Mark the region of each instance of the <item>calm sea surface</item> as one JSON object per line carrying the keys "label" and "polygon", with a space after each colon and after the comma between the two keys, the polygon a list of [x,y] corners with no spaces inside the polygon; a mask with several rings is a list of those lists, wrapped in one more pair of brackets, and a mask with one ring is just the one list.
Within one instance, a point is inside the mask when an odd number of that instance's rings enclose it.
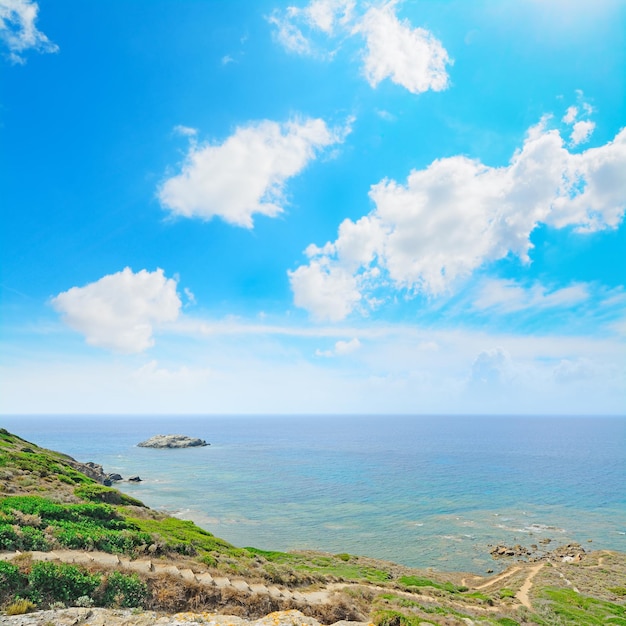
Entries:
{"label": "calm sea surface", "polygon": [[[626,549],[626,418],[456,417],[161,417],[155,418],[88,416],[70,418],[3,416],[0,425],[34,443],[69,454],[79,460],[101,463],[107,472],[142,476],[141,484],[120,483],[119,487],[154,508],[166,510],[193,521],[236,545],[282,550],[311,549],[367,555],[415,566],[483,573],[487,568],[499,569],[488,553],[490,543],[519,543],[529,545],[547,537],[563,542],[575,540],[590,548]],[[155,434],[179,433],[201,437],[212,443],[209,447],[181,450],[156,450],[135,447],[138,442]]]}

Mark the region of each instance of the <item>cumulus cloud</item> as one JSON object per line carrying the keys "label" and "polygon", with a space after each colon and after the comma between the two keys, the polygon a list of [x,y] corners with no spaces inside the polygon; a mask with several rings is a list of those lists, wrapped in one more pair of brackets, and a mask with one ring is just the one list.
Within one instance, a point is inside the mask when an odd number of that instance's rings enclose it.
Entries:
{"label": "cumulus cloud", "polygon": [[20,64],[25,63],[23,53],[30,49],[43,53],[54,53],[58,51],[58,46],[50,41],[45,34],[38,30],[35,24],[39,9],[38,4],[29,0],[0,0],[0,38],[9,50],[9,58],[13,63]]}
{"label": "cumulus cloud", "polygon": [[311,312],[314,318],[321,320],[339,321],[347,316],[361,297],[357,287],[357,280],[352,274],[340,266],[330,267],[314,261],[307,265],[288,273],[296,306],[303,308]]}
{"label": "cumulus cloud", "polygon": [[572,145],[577,145],[588,141],[595,128],[595,123],[588,120],[584,120],[575,123],[573,127],[570,139]]}
{"label": "cumulus cloud", "polygon": [[508,352],[499,346],[498,348],[482,351],[476,358],[473,363],[471,371],[471,383],[493,389],[507,382],[510,376],[511,368],[511,358]]}
{"label": "cumulus cloud", "polygon": [[274,27],[274,38],[290,52],[331,59],[335,51],[324,52],[324,47],[316,43],[318,35],[335,45],[340,45],[342,39],[360,36],[366,41],[362,56],[364,63],[364,73],[371,86],[375,87],[386,78],[414,93],[421,93],[431,89],[437,91],[445,89],[448,85],[447,65],[451,62],[442,44],[428,31],[422,28],[415,28],[406,20],[400,20],[395,13],[396,0],[369,7],[363,14],[357,14],[355,0],[313,0],[302,9],[291,5],[284,12],[276,11],[268,19]]}
{"label": "cumulus cloud", "polygon": [[440,91],[448,87],[448,76],[446,67],[450,62],[448,55],[441,43],[428,31],[422,28],[412,28],[408,20],[400,21],[394,11],[395,3],[391,2],[379,8],[375,7],[369,9],[356,29],[365,36],[367,49],[365,56],[365,75],[371,86],[375,87],[386,78],[404,87],[412,93],[421,93],[429,90]]}
{"label": "cumulus cloud", "polygon": [[[575,154],[568,151],[559,132],[547,129],[547,119],[530,129],[522,147],[515,152],[507,166],[491,167],[461,155],[437,160],[424,169],[411,171],[405,184],[387,178],[372,186],[369,195],[376,207],[357,221],[347,219],[340,225],[337,239],[321,247],[309,246],[306,252],[311,261],[290,274],[296,305],[308,309],[316,318],[343,319],[379,287],[390,285],[410,296],[419,293],[433,296],[449,292],[481,266],[513,254],[528,264],[532,232],[539,223],[558,228],[573,227],[582,234],[617,227],[623,218],[626,202],[626,130],[622,130],[610,143]],[[312,293],[314,282],[293,279],[316,274],[321,282],[327,277],[341,277],[341,281],[333,281],[333,293],[328,302]],[[560,296],[580,297],[580,289],[575,288]],[[333,303],[330,317],[330,299]]]}
{"label": "cumulus cloud", "polygon": [[88,344],[122,353],[134,353],[141,352],[154,345],[153,334],[154,326],[177,320],[181,306],[181,301],[177,293],[177,282],[173,279],[167,279],[161,269],[151,272],[144,270],[134,273],[128,266],[123,271],[108,275],[83,287],[74,287],[52,298],[52,305],[62,316],[64,322],[72,329],[84,335]]}
{"label": "cumulus cloud", "polygon": [[274,217],[283,211],[285,185],[288,179],[300,173],[322,148],[342,142],[350,128],[330,130],[322,119],[308,119],[301,121],[292,121],[282,124],[271,121],[263,121],[239,128],[220,145],[192,143],[180,173],[164,181],[158,192],[161,205],[177,215],[208,220],[216,216],[231,224],[248,228],[253,227],[253,214],[259,214]]}

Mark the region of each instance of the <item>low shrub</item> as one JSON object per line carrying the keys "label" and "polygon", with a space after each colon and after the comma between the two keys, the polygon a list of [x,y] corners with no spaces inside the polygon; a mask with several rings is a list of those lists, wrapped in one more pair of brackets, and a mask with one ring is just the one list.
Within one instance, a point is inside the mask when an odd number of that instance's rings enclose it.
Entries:
{"label": "low shrub", "polygon": [[73,604],[79,598],[83,596],[91,596],[100,583],[100,576],[83,571],[75,566],[63,563],[59,564],[48,562],[38,562],[33,565],[28,576],[29,590],[29,597],[37,603],[63,602],[67,604]]}
{"label": "low shrub", "polygon": [[9,599],[22,592],[26,585],[26,578],[20,571],[16,565],[4,561],[0,561],[0,603],[4,603]]}
{"label": "low shrub", "polygon": [[6,608],[6,614],[10,616],[11,615],[20,615],[25,614],[34,610],[36,606],[33,602],[27,599],[17,599]]}
{"label": "low shrub", "polygon": [[0,523],[0,550],[12,551],[16,549],[19,543],[19,539],[17,534],[13,527],[7,523]]}
{"label": "low shrub", "polygon": [[143,607],[147,604],[148,596],[147,585],[135,574],[128,575],[114,570],[103,582],[103,586],[101,594],[103,604],[110,607],[123,608]]}

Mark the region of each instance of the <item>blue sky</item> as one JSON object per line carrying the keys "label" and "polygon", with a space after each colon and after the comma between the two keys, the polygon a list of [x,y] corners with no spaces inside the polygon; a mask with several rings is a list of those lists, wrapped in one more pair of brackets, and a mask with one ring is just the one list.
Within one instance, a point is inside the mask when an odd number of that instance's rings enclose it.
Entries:
{"label": "blue sky", "polygon": [[1,259],[0,411],[4,413],[551,413],[624,414],[626,407],[625,243],[626,175],[626,5],[620,1],[513,0],[509,2],[333,0],[247,2],[138,0],[122,2],[0,0],[0,161]]}

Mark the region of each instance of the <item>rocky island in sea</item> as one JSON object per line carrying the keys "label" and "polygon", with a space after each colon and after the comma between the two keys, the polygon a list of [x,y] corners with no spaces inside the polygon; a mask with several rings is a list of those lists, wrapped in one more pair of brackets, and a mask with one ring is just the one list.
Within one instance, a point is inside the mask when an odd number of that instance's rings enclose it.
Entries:
{"label": "rocky island in sea", "polygon": [[178,434],[171,434],[167,435],[157,435],[137,444],[138,447],[155,448],[178,448],[201,447],[210,445],[205,440]]}
{"label": "rocky island in sea", "polygon": [[391,626],[453,625],[496,626],[618,624],[626,619],[626,554],[607,550],[586,551],[578,544],[534,554],[520,546],[497,546],[494,556],[508,560],[506,569],[492,576],[417,569],[346,553],[282,552],[236,547],[191,523],[147,508],[142,502],[102,483],[108,475],[93,464],[82,464],[64,454],[46,450],[0,428],[0,610],[0,623],[12,626],[91,624],[95,626],[177,626],[187,623],[246,626],[317,626],[324,624]]}

